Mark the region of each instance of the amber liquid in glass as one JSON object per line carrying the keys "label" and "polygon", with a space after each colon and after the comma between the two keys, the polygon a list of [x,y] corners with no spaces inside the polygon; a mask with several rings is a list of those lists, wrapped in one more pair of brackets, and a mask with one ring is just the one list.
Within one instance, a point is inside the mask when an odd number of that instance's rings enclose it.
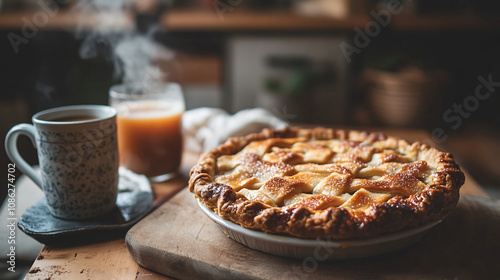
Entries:
{"label": "amber liquid in glass", "polygon": [[143,174],[149,177],[154,177],[176,172],[180,166],[182,151],[182,120],[183,106],[167,105],[156,102],[148,101],[142,101],[129,104],[123,104],[118,108],[117,125],[118,143],[119,147],[120,165],[125,167],[139,174]]}

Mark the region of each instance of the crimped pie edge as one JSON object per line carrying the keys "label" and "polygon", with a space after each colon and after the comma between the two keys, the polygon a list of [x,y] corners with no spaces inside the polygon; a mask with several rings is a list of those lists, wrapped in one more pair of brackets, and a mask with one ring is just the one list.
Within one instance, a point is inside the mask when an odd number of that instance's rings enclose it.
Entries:
{"label": "crimped pie edge", "polygon": [[[445,215],[455,207],[459,198],[459,190],[466,179],[455,162],[452,155],[418,142],[410,144],[404,140],[375,132],[321,128],[307,129],[295,127],[289,127],[281,130],[274,130],[266,129],[261,132],[242,137],[231,138],[217,148],[201,155],[197,164],[190,171],[189,189],[201,202],[224,218],[244,227],[270,233],[287,234],[300,238],[343,239],[355,239],[371,237],[387,232],[395,231],[433,221]],[[369,210],[361,215],[355,215],[346,209],[333,207],[322,210],[311,211],[301,206],[290,208],[272,207],[256,201],[250,201],[244,196],[235,192],[231,186],[213,182],[218,156],[233,154],[238,152],[251,142],[272,138],[291,138],[301,137],[327,140],[332,139],[364,141],[385,141],[388,146],[392,145],[407,149],[418,149],[420,155],[425,156],[425,160],[432,161],[437,170],[433,175],[433,183],[429,185],[422,191],[407,198],[395,197],[389,201],[371,206]]]}

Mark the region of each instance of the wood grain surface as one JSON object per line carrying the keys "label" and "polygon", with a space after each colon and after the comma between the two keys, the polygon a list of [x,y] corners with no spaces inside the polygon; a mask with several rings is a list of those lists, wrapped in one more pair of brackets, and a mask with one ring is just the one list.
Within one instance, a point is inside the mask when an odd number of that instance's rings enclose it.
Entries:
{"label": "wood grain surface", "polygon": [[26,279],[97,279],[95,276],[99,274],[99,279],[134,279],[138,268],[138,264],[133,259],[127,250],[124,239],[119,239],[106,242],[68,248],[61,248],[55,249],[57,253],[52,253],[51,247],[45,247],[38,256],[37,261],[31,268],[26,276]]}
{"label": "wood grain surface", "polygon": [[224,235],[217,225],[199,210],[191,193],[184,189],[156,211],[136,225],[127,233],[126,241],[133,258],[142,266],[169,276],[181,279],[331,279],[334,274],[336,279],[382,278],[387,279],[488,279],[500,275],[497,256],[500,246],[500,201],[463,195],[458,205],[446,220],[431,230],[422,240],[406,249],[376,257],[364,259],[323,262],[278,257],[252,250],[231,240]]}

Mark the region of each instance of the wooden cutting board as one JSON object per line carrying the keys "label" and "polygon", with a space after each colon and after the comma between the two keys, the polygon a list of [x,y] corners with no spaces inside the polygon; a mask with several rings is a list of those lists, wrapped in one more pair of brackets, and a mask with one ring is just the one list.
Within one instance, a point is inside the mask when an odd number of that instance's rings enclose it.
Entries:
{"label": "wooden cutting board", "polygon": [[351,279],[459,279],[494,279],[500,277],[500,201],[463,195],[457,207],[444,222],[435,227],[416,244],[400,251],[366,259],[319,262],[278,257],[255,251],[237,243],[226,237],[215,223],[203,214],[196,204],[192,194],[186,188],[132,228],[126,236],[127,246],[134,259],[142,266],[163,274],[180,279]]}

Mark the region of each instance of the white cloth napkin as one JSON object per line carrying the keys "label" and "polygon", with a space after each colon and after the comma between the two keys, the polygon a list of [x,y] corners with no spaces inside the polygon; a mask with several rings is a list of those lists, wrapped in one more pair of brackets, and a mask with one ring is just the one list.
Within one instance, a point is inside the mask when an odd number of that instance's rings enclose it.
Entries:
{"label": "white cloth napkin", "polygon": [[198,153],[207,151],[214,148],[223,143],[230,137],[234,137],[243,136],[255,132],[259,132],[265,128],[280,129],[287,126],[288,124],[262,108],[257,108],[242,110],[233,115],[230,115],[222,109],[210,108],[197,108],[185,112],[183,116],[183,126],[186,149]]}
{"label": "white cloth napkin", "polygon": [[150,183],[146,176],[144,175],[137,174],[130,170],[122,166],[119,169],[119,176],[120,176],[118,184],[118,188],[119,192],[130,192],[135,191],[152,192],[152,188]]}

